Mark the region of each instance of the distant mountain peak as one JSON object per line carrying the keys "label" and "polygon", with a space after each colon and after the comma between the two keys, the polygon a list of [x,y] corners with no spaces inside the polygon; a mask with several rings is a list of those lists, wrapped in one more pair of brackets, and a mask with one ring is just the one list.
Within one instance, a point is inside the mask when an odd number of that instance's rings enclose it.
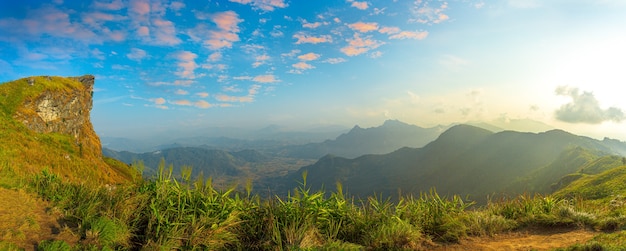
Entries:
{"label": "distant mountain peak", "polygon": [[409,126],[409,124],[402,122],[396,119],[390,120],[392,119],[385,121],[382,126]]}

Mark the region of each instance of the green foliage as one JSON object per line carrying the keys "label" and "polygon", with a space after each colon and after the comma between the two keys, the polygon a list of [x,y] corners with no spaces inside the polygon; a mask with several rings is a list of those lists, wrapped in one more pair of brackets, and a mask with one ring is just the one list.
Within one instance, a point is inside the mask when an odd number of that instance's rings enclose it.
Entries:
{"label": "green foliage", "polygon": [[626,247],[626,231],[620,231],[618,232],[601,234],[595,237],[591,240],[586,243],[582,244],[577,244],[567,248],[556,250],[563,251],[594,251],[598,250],[609,251],[618,251],[624,250],[624,247]]}
{"label": "green foliage", "polygon": [[587,200],[601,200],[605,202],[608,202],[616,196],[621,195],[626,195],[626,175],[626,166],[616,167],[596,175],[587,175],[571,183],[571,184],[555,193],[556,196],[564,198],[571,198],[580,197]]}
{"label": "green foliage", "polygon": [[40,242],[37,246],[37,250],[40,251],[69,251],[71,250],[71,246],[64,241],[58,240],[47,240]]}
{"label": "green foliage", "polygon": [[22,249],[21,249],[17,246],[15,244],[6,242],[4,241],[0,241],[0,250],[5,251],[15,251],[24,250]]}
{"label": "green foliage", "polygon": [[[458,196],[442,197],[434,189],[417,197],[403,196],[393,204],[389,198],[375,196],[356,202],[343,194],[343,186],[338,183],[335,192],[312,191],[307,182],[307,172],[303,173],[302,183],[287,196],[262,199],[248,190],[241,194],[235,188],[220,190],[214,189],[211,178],[191,180],[191,167],[184,167],[183,180],[174,179],[172,166],[161,161],[159,174],[153,179],[122,186],[101,187],[67,183],[55,175],[45,170],[33,179],[33,185],[40,195],[54,202],[63,209],[67,219],[79,227],[73,230],[82,236],[82,242],[73,248],[92,249],[231,250],[328,250],[332,249],[353,250],[412,250],[427,249],[432,242],[457,242],[468,236],[492,236],[499,233],[527,227],[560,227],[577,228],[586,227],[612,231],[624,229],[626,225],[626,200],[615,198],[612,203],[600,205],[578,198],[565,198],[556,196],[524,195],[508,200],[489,202],[486,206],[470,209],[473,203],[467,203]],[[597,246],[612,247],[613,239],[599,239],[592,243],[575,247],[569,250],[588,250]]]}

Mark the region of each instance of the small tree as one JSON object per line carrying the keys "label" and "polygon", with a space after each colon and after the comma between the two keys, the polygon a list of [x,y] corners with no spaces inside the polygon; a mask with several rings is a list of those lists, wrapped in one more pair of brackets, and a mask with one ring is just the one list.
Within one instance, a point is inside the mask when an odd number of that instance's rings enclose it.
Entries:
{"label": "small tree", "polygon": [[623,157],[622,160],[623,165],[626,165],[626,157]]}

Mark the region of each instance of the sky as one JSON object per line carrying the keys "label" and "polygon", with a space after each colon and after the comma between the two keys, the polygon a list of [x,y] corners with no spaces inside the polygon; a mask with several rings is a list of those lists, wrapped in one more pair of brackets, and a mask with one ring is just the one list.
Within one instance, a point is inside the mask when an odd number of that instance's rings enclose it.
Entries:
{"label": "sky", "polygon": [[25,0],[0,2],[0,83],[34,75],[76,76],[90,74],[96,76],[92,121],[98,134],[107,137],[155,136],[212,127],[262,127],[273,124],[293,128],[312,128],[331,125],[371,127],[393,119],[425,127],[479,121],[504,124],[521,119],[536,120],[574,133],[598,138],[609,137],[626,140],[626,6],[626,1],[616,0],[456,0],[443,1],[433,0],[339,0],[315,1],[293,0],[213,0],[193,1],[152,0],[36,1]]}

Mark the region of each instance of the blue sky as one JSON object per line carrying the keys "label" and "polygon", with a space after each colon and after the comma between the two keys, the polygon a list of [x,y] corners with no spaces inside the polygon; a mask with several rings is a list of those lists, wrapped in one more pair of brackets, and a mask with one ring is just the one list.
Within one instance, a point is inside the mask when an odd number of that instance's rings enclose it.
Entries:
{"label": "blue sky", "polygon": [[261,127],[272,124],[303,128],[327,125],[374,127],[388,118],[423,126],[473,121],[501,122],[519,119],[533,119],[576,133],[599,137],[608,136],[625,140],[626,78],[626,1],[571,0],[429,1],[376,0],[315,1],[273,0],[185,1],[155,0],[31,1],[0,2],[0,82],[33,75],[52,75],[69,76],[92,74],[97,77],[92,118],[96,131],[102,136],[123,136],[152,135],[215,126]]}

